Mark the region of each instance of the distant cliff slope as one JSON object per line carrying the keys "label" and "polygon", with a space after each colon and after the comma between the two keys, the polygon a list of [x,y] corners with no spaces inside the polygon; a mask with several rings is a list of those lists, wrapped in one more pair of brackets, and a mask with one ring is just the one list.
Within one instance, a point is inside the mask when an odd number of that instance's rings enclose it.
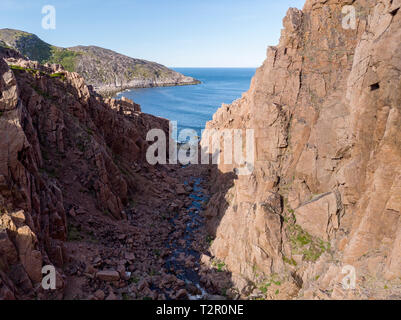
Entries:
{"label": "distant cliff slope", "polygon": [[200,82],[191,77],[187,77],[164,66],[156,63],[138,59],[131,58],[113,51],[98,47],[92,46],[87,47],[83,46],[68,48],[62,48],[51,45],[43,41],[33,34],[17,30],[7,29],[0,29],[0,47],[13,48],[31,60],[37,61],[42,64],[49,63],[62,65],[65,69],[71,72],[76,72],[83,76],[88,85],[92,85],[97,92],[102,93],[113,93],[130,88],[185,85],[197,84]]}
{"label": "distant cliff slope", "polygon": [[[221,165],[212,173],[214,194],[208,206],[209,230],[215,238],[210,251],[233,272],[234,282],[244,295],[249,294],[249,282],[254,284],[255,294],[271,299],[284,298],[327,299],[362,298],[401,298],[401,34],[401,0],[359,0],[355,1],[335,0],[307,0],[303,10],[290,9],[284,20],[284,28],[279,45],[268,49],[266,61],[257,71],[249,91],[240,100],[219,110],[207,127],[219,129],[255,129],[256,158],[254,174],[231,179],[233,167]],[[356,14],[356,28],[343,29],[343,7],[352,4]],[[345,290],[343,286],[344,272],[356,276],[355,289]]]}

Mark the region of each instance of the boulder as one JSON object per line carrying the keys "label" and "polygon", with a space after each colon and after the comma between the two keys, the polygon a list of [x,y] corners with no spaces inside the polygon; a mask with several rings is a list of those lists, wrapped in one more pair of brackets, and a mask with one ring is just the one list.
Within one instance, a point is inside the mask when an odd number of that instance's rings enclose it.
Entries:
{"label": "boulder", "polygon": [[118,271],[110,270],[104,270],[106,271],[101,271],[97,272],[96,277],[101,280],[103,281],[110,282],[119,281],[120,279],[120,275]]}
{"label": "boulder", "polygon": [[341,203],[335,193],[332,192],[320,195],[296,209],[295,213],[297,224],[301,226],[306,231],[312,235],[321,239],[327,241],[333,236],[335,231],[339,228],[340,217],[340,213],[342,209]]}

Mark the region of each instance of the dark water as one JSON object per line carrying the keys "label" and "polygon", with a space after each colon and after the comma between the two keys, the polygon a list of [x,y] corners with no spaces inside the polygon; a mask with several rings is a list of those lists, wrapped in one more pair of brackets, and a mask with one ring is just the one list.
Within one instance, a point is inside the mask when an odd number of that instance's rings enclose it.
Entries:
{"label": "dark water", "polygon": [[[191,299],[203,299],[207,293],[200,287],[200,277],[198,272],[193,268],[187,268],[184,261],[179,261],[179,257],[182,253],[186,257],[195,257],[195,265],[199,270],[200,266],[200,253],[194,250],[192,246],[195,240],[195,234],[200,228],[204,226],[204,218],[199,214],[203,210],[203,206],[209,201],[209,197],[203,193],[201,183],[202,185],[202,178],[192,177],[189,181],[185,181],[184,184],[188,186],[191,182],[193,186],[193,190],[189,197],[192,201],[191,205],[187,208],[188,220],[186,224],[186,228],[182,238],[185,242],[184,246],[180,242],[181,239],[175,240],[170,238],[167,246],[169,249],[173,249],[173,252],[166,262],[166,266],[167,270],[180,270],[183,272],[177,275],[179,279],[183,280],[188,284],[192,284],[198,287],[200,291],[200,295],[191,297]],[[178,213],[177,216],[170,221],[171,224],[175,225],[176,221],[179,217]]]}
{"label": "dark water", "polygon": [[171,87],[136,89],[120,93],[117,97],[124,96],[132,100],[141,105],[143,112],[178,122],[178,129],[195,129],[200,137],[200,132],[205,126],[206,122],[212,119],[213,115],[223,102],[228,104],[241,97],[243,93],[249,89],[250,83],[256,69],[198,68],[176,68],[175,70],[188,76],[191,76],[201,81],[202,84],[193,86]]}

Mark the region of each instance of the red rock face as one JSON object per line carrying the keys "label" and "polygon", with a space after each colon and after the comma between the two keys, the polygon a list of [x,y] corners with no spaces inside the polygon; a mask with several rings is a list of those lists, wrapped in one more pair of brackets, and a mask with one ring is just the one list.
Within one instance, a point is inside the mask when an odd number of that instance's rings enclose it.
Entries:
{"label": "red rock face", "polygon": [[[78,204],[82,207],[91,206],[117,219],[124,219],[124,206],[137,187],[135,175],[144,159],[147,143],[145,139],[146,132],[151,128],[159,128],[168,131],[168,124],[166,120],[142,114],[139,106],[128,100],[104,100],[85,85],[84,80],[77,74],[64,71],[57,66],[44,67],[8,53],[6,58],[9,65],[14,66],[10,69],[5,60],[0,59],[0,246],[0,298],[32,298],[38,294],[42,277],[42,265],[55,264],[59,273],[57,287],[62,290],[63,284],[61,268],[66,260],[64,245],[67,235],[66,211]],[[80,203],[83,193],[88,194],[87,203]]]}
{"label": "red rock face", "polygon": [[[284,20],[284,28],[279,46],[268,48],[266,62],[257,70],[250,89],[240,100],[219,110],[207,128],[224,129],[253,129],[255,133],[255,165],[252,175],[235,177],[232,165],[220,165],[211,170],[212,197],[206,211],[209,233],[215,238],[210,249],[214,257],[203,256],[205,266],[212,260],[232,273],[232,280],[243,298],[249,297],[256,284],[267,299],[400,298],[401,274],[401,54],[400,1],[347,0],[308,0],[303,10],[290,9]],[[168,121],[140,113],[140,106],[129,101],[104,100],[91,90],[78,74],[65,72],[58,66],[42,66],[21,58],[8,49],[0,65],[0,299],[47,298],[40,286],[42,265],[53,264],[58,270],[56,298],[62,298],[65,277],[61,269],[68,259],[67,252],[76,251],[71,267],[70,288],[81,281],[87,286],[102,278],[107,282],[119,279],[118,285],[129,286],[125,265],[130,263],[131,271],[146,270],[154,261],[162,271],[164,261],[155,257],[169,256],[165,247],[159,255],[149,254],[149,248],[160,249],[172,233],[179,240],[186,225],[185,188],[177,186],[180,176],[177,169],[145,166],[144,159],[147,145],[145,134],[149,129],[160,128],[167,131]],[[106,250],[99,244],[65,243],[68,227],[66,212],[75,225],[85,224],[85,230],[99,232],[98,237],[110,242]],[[125,218],[125,208],[135,193],[142,198],[136,227],[117,225],[117,220]],[[352,4],[356,11],[356,29],[343,29],[343,6]],[[356,271],[356,289],[346,291],[342,284],[346,264]],[[181,213],[180,230],[162,223],[161,215],[169,211],[172,219],[178,209]],[[149,288],[148,280],[141,280],[137,286],[143,297],[159,297]],[[116,299],[115,291],[103,288],[92,296],[98,299]],[[182,285],[174,275],[176,298],[186,298]],[[163,271],[157,282],[162,287],[170,276]],[[205,277],[201,282],[210,288],[212,279]],[[118,261],[111,260],[110,253],[118,253]],[[89,274],[83,281],[77,271]],[[223,277],[216,271],[216,282]]]}
{"label": "red rock face", "polygon": [[[209,128],[255,129],[256,157],[255,172],[251,175],[232,179],[232,166],[220,165],[213,173],[215,194],[208,208],[209,230],[217,236],[211,249],[218,258],[225,261],[240,287],[243,278],[257,282],[261,275],[281,274],[296,275],[302,278],[303,287],[298,297],[314,298],[313,293],[321,290],[332,293],[319,298],[364,297],[388,297],[392,293],[381,290],[384,286],[395,288],[401,277],[401,196],[400,188],[401,166],[401,92],[400,88],[401,52],[401,17],[399,13],[400,1],[330,1],[308,0],[303,10],[290,9],[284,20],[284,28],[279,46],[268,48],[266,61],[257,71],[249,91],[238,101],[229,106],[223,106],[208,125]],[[350,264],[357,269],[359,291],[347,292],[341,288],[342,266]],[[343,5],[354,5],[356,12],[356,29],[343,29]],[[315,250],[314,243],[330,243],[330,249]],[[374,279],[373,290],[366,279]],[[360,288],[370,287],[367,294]]]}

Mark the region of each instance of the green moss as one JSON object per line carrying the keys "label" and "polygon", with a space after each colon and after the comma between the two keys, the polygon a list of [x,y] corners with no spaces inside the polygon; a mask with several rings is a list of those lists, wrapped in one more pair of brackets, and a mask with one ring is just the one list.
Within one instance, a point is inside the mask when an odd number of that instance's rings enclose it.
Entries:
{"label": "green moss", "polygon": [[292,249],[293,254],[302,254],[304,260],[314,262],[318,260],[323,253],[329,251],[331,248],[330,243],[324,241],[315,237],[313,237],[299,226],[297,225],[288,225],[287,228]]}
{"label": "green moss", "polygon": [[69,242],[77,241],[81,241],[82,239],[82,237],[80,233],[80,229],[79,228],[72,225],[70,225],[68,229],[68,238],[67,238]]}
{"label": "green moss", "polygon": [[263,294],[266,294],[268,290],[269,287],[271,287],[272,283],[268,282],[270,283],[266,283],[260,286],[260,288],[259,288]]}
{"label": "green moss", "polygon": [[[258,286],[259,290],[265,295],[267,294],[270,289],[273,293],[272,289],[273,290],[278,288],[276,287],[280,287],[285,280],[286,279],[281,277],[277,274],[272,274],[271,276],[266,279],[261,283]],[[277,289],[276,293],[278,291]]]}
{"label": "green moss", "polygon": [[15,65],[10,65],[10,67],[9,65],[10,69],[15,70],[25,71],[26,69],[22,67]]}
{"label": "green moss", "polygon": [[218,272],[223,272],[226,266],[226,264],[222,261],[218,260],[214,260],[212,263],[212,266],[216,268]]}
{"label": "green moss", "polygon": [[297,265],[296,261],[292,258],[290,258],[290,259],[284,256],[283,259],[284,262],[288,264],[293,266],[297,266]]}
{"label": "green moss", "polygon": [[20,66],[14,65],[9,65],[10,69],[14,71],[25,72],[32,73],[30,74],[36,75],[40,73],[40,74],[45,75],[45,73],[44,73],[39,70],[34,69],[30,68],[25,68]]}
{"label": "green moss", "polygon": [[49,75],[51,76],[49,77],[54,78],[59,78],[63,80],[64,82],[65,78],[65,74],[63,73],[54,73]]}
{"label": "green moss", "polygon": [[208,236],[207,235],[206,240],[210,247],[212,245],[214,240],[212,236]]}

